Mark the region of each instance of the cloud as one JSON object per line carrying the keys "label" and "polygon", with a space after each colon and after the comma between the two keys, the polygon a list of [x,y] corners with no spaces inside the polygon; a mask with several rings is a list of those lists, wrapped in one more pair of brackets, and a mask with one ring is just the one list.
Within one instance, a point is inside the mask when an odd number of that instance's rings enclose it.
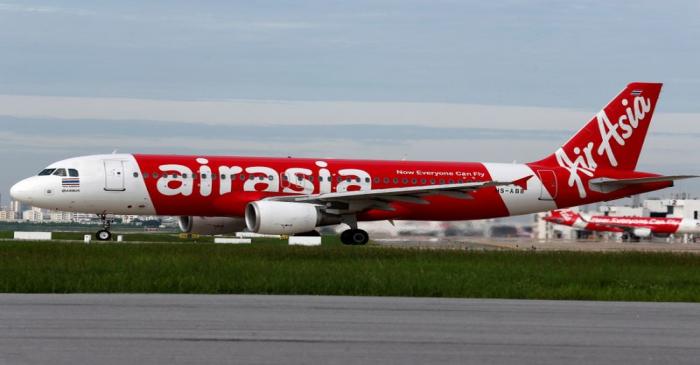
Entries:
{"label": "cloud", "polygon": [[[450,103],[368,102],[340,101],[229,100],[159,100],[147,99],[0,95],[0,115],[29,118],[92,119],[114,120],[138,120],[165,121],[173,123],[200,123],[212,125],[275,125],[358,125],[367,124],[390,126],[410,125],[449,128],[485,128],[519,130],[566,130],[577,129],[590,119],[596,110],[586,111],[558,108],[477,105]],[[700,114],[657,113],[655,123],[663,132],[700,133],[700,123],[693,123],[700,118]]]}
{"label": "cloud", "polygon": [[0,12],[28,13],[43,14],[61,14],[78,15],[82,16],[95,14],[95,12],[89,10],[72,8],[61,7],[41,5],[35,5],[11,3],[0,3]]}

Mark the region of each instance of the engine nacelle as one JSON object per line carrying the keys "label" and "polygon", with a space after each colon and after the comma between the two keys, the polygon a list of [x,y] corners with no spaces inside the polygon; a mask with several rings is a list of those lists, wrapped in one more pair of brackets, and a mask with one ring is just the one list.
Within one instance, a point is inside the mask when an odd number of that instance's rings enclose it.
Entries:
{"label": "engine nacelle", "polygon": [[266,234],[278,234],[287,235],[312,231],[317,227],[324,224],[323,216],[318,210],[316,205],[305,203],[270,201],[262,201],[250,202],[245,209],[245,220],[247,228],[252,232]]}
{"label": "engine nacelle", "polygon": [[631,232],[636,236],[641,238],[645,238],[650,236],[651,234],[651,229],[649,228],[636,228]]}
{"label": "engine nacelle", "polygon": [[209,235],[228,234],[242,231],[245,227],[245,222],[243,218],[225,217],[214,217],[192,216],[180,216],[178,222],[178,224],[181,231],[185,233],[191,233],[203,235]]}

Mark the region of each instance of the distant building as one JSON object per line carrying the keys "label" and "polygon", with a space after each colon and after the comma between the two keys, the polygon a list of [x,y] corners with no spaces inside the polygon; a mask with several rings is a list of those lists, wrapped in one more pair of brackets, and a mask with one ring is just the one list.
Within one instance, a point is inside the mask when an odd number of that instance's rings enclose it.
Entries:
{"label": "distant building", "polygon": [[700,219],[700,199],[652,199],[644,201],[643,205],[646,215],[654,217],[673,217],[695,219]]}
{"label": "distant building", "polygon": [[22,202],[14,200],[10,203],[9,211],[10,210],[16,212],[22,212],[25,210],[25,206]]}
{"label": "distant building", "polygon": [[14,221],[18,219],[18,213],[10,210],[0,210],[0,221]]}
{"label": "distant building", "polygon": [[25,210],[22,214],[22,220],[30,222],[43,222],[44,216],[43,212],[40,210],[36,210],[33,209],[29,210]]}
{"label": "distant building", "polygon": [[61,223],[72,222],[74,221],[74,213],[70,212],[56,211],[54,211],[49,214],[49,220],[52,222],[57,222]]}

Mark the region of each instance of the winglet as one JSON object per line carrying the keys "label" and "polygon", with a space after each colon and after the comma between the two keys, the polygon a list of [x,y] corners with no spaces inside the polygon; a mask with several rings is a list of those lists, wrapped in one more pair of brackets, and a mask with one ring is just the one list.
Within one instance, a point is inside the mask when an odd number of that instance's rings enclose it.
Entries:
{"label": "winglet", "polygon": [[533,177],[533,175],[528,175],[528,176],[521,178],[512,182],[512,184],[517,186],[523,189],[523,190],[527,190],[527,183],[529,179]]}

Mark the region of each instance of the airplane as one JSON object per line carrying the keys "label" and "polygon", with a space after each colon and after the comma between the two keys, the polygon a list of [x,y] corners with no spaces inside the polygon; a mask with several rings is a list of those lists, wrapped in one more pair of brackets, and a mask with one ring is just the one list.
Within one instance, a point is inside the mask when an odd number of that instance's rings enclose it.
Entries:
{"label": "airplane", "polygon": [[111,240],[109,216],[116,214],[178,216],[180,229],[184,232],[213,235],[231,233],[245,229],[255,233],[289,235],[318,235],[317,228],[342,223],[350,227],[340,234],[343,244],[360,245],[368,243],[369,234],[358,227],[358,222],[384,220],[471,220],[519,215],[617,199],[673,186],[675,180],[695,177],[688,175],[667,176],[634,170],[662,87],[661,83],[634,82],[628,85],[570,139],[549,156],[531,163],[503,163],[285,158],[232,156],[117,154],[82,156],[52,163],[36,175],[20,181],[11,188],[11,197],[36,207],[98,214],[103,228],[95,234],[98,240]]}
{"label": "airplane", "polygon": [[553,211],[542,219],[552,223],[593,231],[624,233],[633,237],[640,238],[644,238],[653,236],[660,236],[664,237],[673,234],[700,234],[700,220],[689,219],[685,218],[663,217],[650,217],[632,216],[616,217],[601,215],[591,215],[575,212],[569,209],[564,209]]}

